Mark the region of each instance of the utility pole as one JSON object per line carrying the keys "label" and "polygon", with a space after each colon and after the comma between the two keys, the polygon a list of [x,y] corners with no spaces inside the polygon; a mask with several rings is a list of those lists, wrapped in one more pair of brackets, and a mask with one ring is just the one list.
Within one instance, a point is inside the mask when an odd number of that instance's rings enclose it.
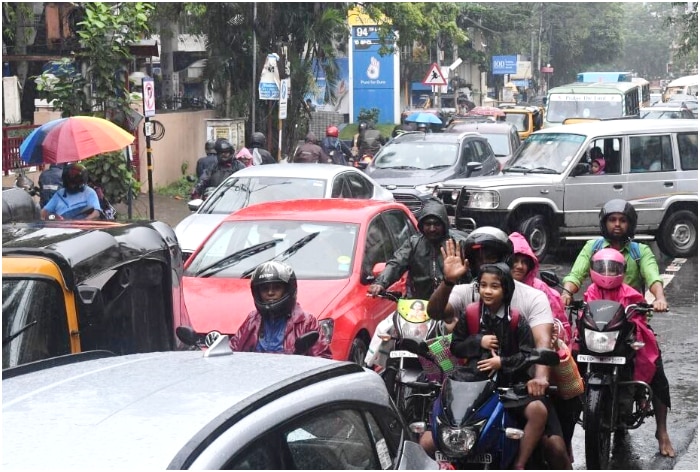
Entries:
{"label": "utility pole", "polygon": [[257,4],[255,1],[253,4],[253,57],[252,80],[252,92],[251,115],[251,136],[256,130],[256,96],[257,92],[256,81],[257,66],[256,62],[257,56],[257,41],[255,27],[256,22],[257,18]]}

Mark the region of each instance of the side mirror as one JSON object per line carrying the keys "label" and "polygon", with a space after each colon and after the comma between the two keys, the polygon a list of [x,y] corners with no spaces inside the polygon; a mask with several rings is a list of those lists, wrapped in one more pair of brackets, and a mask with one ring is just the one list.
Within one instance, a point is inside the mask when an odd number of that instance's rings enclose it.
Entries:
{"label": "side mirror", "polygon": [[297,338],[295,342],[295,348],[294,353],[300,355],[304,355],[318,340],[320,335],[318,331],[310,331]]}
{"label": "side mirror", "polygon": [[575,167],[572,173],[572,176],[576,176],[583,175],[590,173],[590,165],[586,163],[578,163]]}
{"label": "side mirror", "polygon": [[191,327],[185,326],[178,326],[176,329],[176,335],[179,340],[186,345],[191,346],[195,346],[201,341],[200,337]]}
{"label": "side mirror", "polygon": [[479,162],[467,162],[466,165],[466,177],[470,177],[473,173],[479,171],[483,168],[483,164]]}
{"label": "side mirror", "polygon": [[560,286],[561,282],[557,274],[551,271],[540,271],[539,275],[542,280],[549,286],[554,287]]}
{"label": "side mirror", "polygon": [[205,200],[199,199],[190,200],[187,204],[190,211],[194,212],[198,210],[204,201]]}

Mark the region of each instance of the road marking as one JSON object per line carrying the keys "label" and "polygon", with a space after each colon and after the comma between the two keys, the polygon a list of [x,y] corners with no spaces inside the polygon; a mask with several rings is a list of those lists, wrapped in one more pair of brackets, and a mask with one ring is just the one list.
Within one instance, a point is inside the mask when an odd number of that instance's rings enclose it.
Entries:
{"label": "road marking", "polygon": [[[681,270],[682,265],[688,260],[685,258],[677,258],[672,260],[670,264],[665,268],[664,273],[660,274],[663,284],[664,289],[672,281],[676,273]],[[655,300],[654,296],[648,289],[645,294],[645,298],[647,303],[651,304]]]}

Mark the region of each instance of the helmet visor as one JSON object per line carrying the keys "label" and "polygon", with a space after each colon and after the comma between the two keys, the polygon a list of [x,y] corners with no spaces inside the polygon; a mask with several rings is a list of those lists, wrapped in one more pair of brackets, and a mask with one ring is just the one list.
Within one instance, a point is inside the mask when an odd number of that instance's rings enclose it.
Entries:
{"label": "helmet visor", "polygon": [[625,269],[624,264],[620,262],[616,261],[608,260],[598,260],[592,262],[591,266],[591,270],[599,274],[606,276],[617,276],[624,275]]}

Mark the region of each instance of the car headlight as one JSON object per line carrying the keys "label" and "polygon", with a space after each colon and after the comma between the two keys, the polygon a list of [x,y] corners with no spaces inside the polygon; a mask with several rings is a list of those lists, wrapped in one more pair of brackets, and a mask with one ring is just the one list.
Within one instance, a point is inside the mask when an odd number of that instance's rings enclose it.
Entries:
{"label": "car headlight", "polygon": [[598,353],[606,353],[614,350],[620,331],[615,331],[601,332],[588,329],[584,329],[584,333],[586,346],[590,351]]}
{"label": "car headlight", "polygon": [[439,444],[439,449],[447,455],[451,457],[463,457],[469,454],[477,439],[477,433],[472,427],[460,427],[440,426],[438,436]]}
{"label": "car headlight", "polygon": [[434,189],[436,188],[438,184],[436,183],[431,183],[433,184],[417,185],[416,184],[415,189],[419,192],[423,194],[433,194]]}
{"label": "car headlight", "polygon": [[489,209],[497,209],[500,203],[500,197],[498,193],[493,191],[467,191],[466,205],[468,208]]}
{"label": "car headlight", "polygon": [[330,344],[333,334],[334,327],[334,323],[333,319],[329,319],[319,320],[319,333],[321,337],[326,343]]}

